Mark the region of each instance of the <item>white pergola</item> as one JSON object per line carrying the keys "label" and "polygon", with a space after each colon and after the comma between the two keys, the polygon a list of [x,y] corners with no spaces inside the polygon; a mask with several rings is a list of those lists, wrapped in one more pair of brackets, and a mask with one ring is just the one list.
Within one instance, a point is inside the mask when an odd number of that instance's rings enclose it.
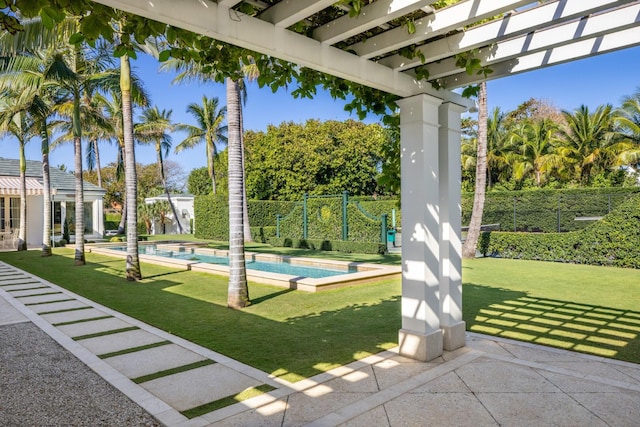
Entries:
{"label": "white pergola", "polygon": [[[481,63],[492,68],[492,79],[640,45],[640,0],[552,0],[540,5],[532,0],[463,0],[453,6],[436,10],[431,6],[435,0],[376,0],[369,3],[358,17],[353,18],[333,0],[243,0],[260,12],[254,17],[237,11],[242,0],[93,0],[99,3],[159,21],[400,96],[403,229],[402,324],[398,339],[401,354],[420,360],[430,360],[449,350],[465,346],[465,325],[462,321],[460,175],[460,116],[472,104],[451,90],[480,82],[483,76],[468,74],[457,66],[453,55],[474,50]],[[416,67],[426,67],[430,81],[416,81]],[[420,52],[420,59],[408,59],[399,53],[409,48]],[[292,26],[302,21],[309,27],[305,35],[294,31]],[[405,17],[414,20],[415,30],[409,34]],[[435,79],[446,89],[436,90],[431,83]],[[325,23],[326,16],[336,16],[336,11],[343,16]],[[497,16],[501,16],[479,26],[480,21]],[[334,9],[332,14],[324,13],[329,7]]]}

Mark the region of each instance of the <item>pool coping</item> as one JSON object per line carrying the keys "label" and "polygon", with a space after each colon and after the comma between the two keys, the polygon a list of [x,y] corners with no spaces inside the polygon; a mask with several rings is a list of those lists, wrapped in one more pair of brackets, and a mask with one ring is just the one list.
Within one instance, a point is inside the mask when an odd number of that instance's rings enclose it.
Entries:
{"label": "pool coping", "polygon": [[[295,264],[347,270],[354,267],[359,270],[355,272],[322,278],[313,278],[254,270],[246,268],[247,280],[279,287],[310,292],[314,292],[367,283],[400,276],[401,272],[400,266],[310,258],[252,252],[245,252],[245,258],[253,260],[288,261],[295,261]],[[185,260],[152,255],[140,254],[139,259],[144,262],[180,269],[211,274],[229,275],[229,266],[213,264],[192,260]],[[209,255],[228,256],[228,250],[205,248],[194,242],[148,242],[168,249],[196,248],[200,251]],[[87,245],[86,249],[91,252],[126,259],[127,253],[123,251],[110,249],[114,246],[121,246],[123,243],[102,243]]]}

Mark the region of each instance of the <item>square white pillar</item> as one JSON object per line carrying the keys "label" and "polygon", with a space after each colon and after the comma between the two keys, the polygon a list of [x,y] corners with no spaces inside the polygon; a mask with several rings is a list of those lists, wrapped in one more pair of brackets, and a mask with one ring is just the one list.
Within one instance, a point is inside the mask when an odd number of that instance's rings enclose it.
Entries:
{"label": "square white pillar", "polygon": [[439,107],[443,100],[427,95],[417,95],[400,101],[401,169],[402,229],[402,327],[399,333],[399,344],[400,354],[420,360],[426,361],[441,356],[443,349],[443,338],[440,326],[440,262],[441,252],[439,242],[441,238],[440,225],[440,194],[439,181],[440,177],[439,142]]}
{"label": "square white pillar", "polygon": [[461,275],[462,271],[461,216],[461,114],[465,111],[465,107],[448,102],[442,104],[439,108],[439,162],[440,178],[439,182],[441,235],[440,240],[440,326],[443,332],[443,350],[453,350],[465,345],[465,323],[462,319],[462,286]]}

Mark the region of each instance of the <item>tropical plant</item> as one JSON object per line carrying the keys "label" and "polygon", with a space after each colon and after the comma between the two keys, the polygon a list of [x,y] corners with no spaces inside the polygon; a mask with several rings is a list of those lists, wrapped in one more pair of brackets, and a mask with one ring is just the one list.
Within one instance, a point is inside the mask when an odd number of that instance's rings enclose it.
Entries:
{"label": "tropical plant", "polygon": [[511,134],[511,142],[514,146],[514,151],[516,152],[515,161],[513,165],[514,178],[518,180],[523,180],[532,173],[537,187],[541,186],[546,179],[546,174],[554,167],[558,166],[559,158],[555,152],[555,140],[558,129],[557,124],[548,119],[540,119],[532,121],[526,120],[515,127]]}
{"label": "tropical plant", "polygon": [[218,153],[218,149],[217,144],[227,144],[227,125],[223,125],[226,115],[226,107],[219,107],[219,101],[217,97],[209,98],[203,95],[201,104],[191,103],[187,106],[187,112],[191,114],[195,119],[197,125],[181,124],[176,126],[176,129],[187,133],[187,137],[175,147],[175,152],[178,153],[185,149],[190,149],[201,143],[205,142],[207,165],[212,187],[213,194],[217,194],[214,165],[214,160]]}
{"label": "tropical plant", "polygon": [[160,110],[156,107],[144,109],[140,117],[141,122],[135,126],[135,133],[139,142],[144,143],[154,143],[157,156],[158,166],[160,176],[168,202],[172,209],[174,217],[177,221],[179,233],[182,234],[183,230],[178,217],[175,207],[171,201],[170,191],[167,185],[164,168],[163,151],[165,158],[169,154],[171,146],[171,136],[167,133],[172,131],[175,127],[171,122],[171,117],[172,111]]}
{"label": "tropical plant", "polygon": [[634,94],[624,97],[622,101],[622,105],[614,111],[613,120],[616,126],[616,130],[621,138],[621,142],[625,144],[625,148],[620,153],[618,157],[618,163],[622,165],[632,166],[636,168],[640,165],[640,88]]}
{"label": "tropical plant", "polygon": [[608,171],[614,166],[616,156],[613,150],[613,145],[616,141],[613,130],[612,111],[612,106],[608,104],[599,106],[594,112],[590,113],[588,107],[583,105],[573,112],[563,111],[563,115],[567,124],[566,128],[561,128],[559,134],[564,141],[563,145],[558,151],[564,162],[563,169],[577,182],[584,184],[589,183],[595,171]]}
{"label": "tropical plant", "polygon": [[25,145],[33,135],[33,130],[36,124],[33,116],[41,114],[36,112],[34,113],[34,109],[39,108],[46,110],[46,106],[40,105],[35,103],[36,100],[21,100],[19,94],[4,91],[2,99],[0,103],[0,135],[12,134],[18,142],[19,146],[20,205],[19,214],[19,230],[17,251],[27,250],[26,236],[26,168]]}
{"label": "tropical plant", "polygon": [[[6,57],[2,60],[0,67],[0,91],[11,90],[11,88],[19,93],[11,95],[20,99],[19,103],[29,111],[34,121],[33,125],[37,128],[41,141],[43,185],[43,197],[45,201],[43,208],[42,256],[51,256],[51,204],[47,201],[51,200],[51,193],[49,163],[49,130],[47,121],[51,113],[50,104],[55,97],[50,89],[48,80],[56,76],[64,79],[65,66],[57,56],[48,56],[46,51],[39,50],[29,54],[23,52],[17,55]],[[36,133],[35,128],[31,133]],[[22,245],[18,245],[19,250]]]}

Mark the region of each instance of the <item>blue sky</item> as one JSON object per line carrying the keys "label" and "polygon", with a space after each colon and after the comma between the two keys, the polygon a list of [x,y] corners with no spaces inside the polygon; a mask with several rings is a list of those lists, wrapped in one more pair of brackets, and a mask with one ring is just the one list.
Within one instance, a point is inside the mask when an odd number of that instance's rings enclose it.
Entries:
{"label": "blue sky", "polygon": [[[547,100],[561,109],[573,110],[584,104],[593,109],[599,105],[608,103],[618,106],[622,97],[633,94],[640,86],[640,46],[578,61],[488,82],[488,108],[500,107],[504,111],[512,110],[531,97]],[[260,89],[253,83],[248,88],[248,97],[244,112],[245,128],[249,130],[264,131],[270,123],[276,125],[286,121],[303,122],[308,119],[333,120],[358,119],[343,110],[345,101],[332,99],[325,93],[319,93],[313,100],[293,98],[289,91],[283,89],[273,94],[269,88]],[[225,89],[223,84],[199,84],[171,85],[172,75],[158,72],[156,60],[148,57],[141,57],[134,64],[134,69],[143,80],[152,98],[152,103],[162,109],[173,110],[172,118],[176,122],[193,123],[185,107],[191,102],[200,102],[202,95],[219,97],[221,105],[225,105]],[[186,174],[193,168],[205,166],[204,145],[176,154],[172,152],[168,158],[181,164]],[[73,151],[71,146],[62,146],[50,153],[51,166],[63,165],[73,168]],[[135,160],[146,165],[155,161],[155,154],[150,147],[137,147]],[[0,157],[17,158],[17,144],[6,139],[0,141]],[[104,144],[101,148],[101,161],[106,164],[116,160],[115,148]],[[34,139],[27,146],[27,159],[40,161],[39,142]],[[176,133],[173,138],[173,146],[177,145],[184,136]],[[378,122],[378,117],[368,117],[366,122]]]}

